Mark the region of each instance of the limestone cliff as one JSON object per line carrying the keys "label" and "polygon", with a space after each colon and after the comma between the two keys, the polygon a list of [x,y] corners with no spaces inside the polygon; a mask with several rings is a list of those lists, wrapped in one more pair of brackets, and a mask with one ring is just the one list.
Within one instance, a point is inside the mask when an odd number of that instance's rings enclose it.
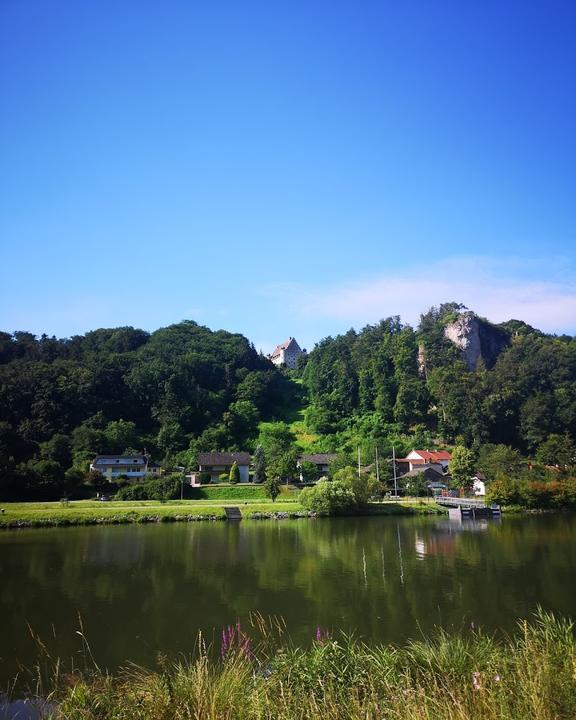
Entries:
{"label": "limestone cliff", "polygon": [[475,370],[481,358],[489,369],[496,361],[499,354],[509,343],[509,335],[503,330],[478,317],[475,313],[468,311],[461,314],[452,322],[447,325],[444,330],[445,337],[455,344],[461,351],[469,370]]}

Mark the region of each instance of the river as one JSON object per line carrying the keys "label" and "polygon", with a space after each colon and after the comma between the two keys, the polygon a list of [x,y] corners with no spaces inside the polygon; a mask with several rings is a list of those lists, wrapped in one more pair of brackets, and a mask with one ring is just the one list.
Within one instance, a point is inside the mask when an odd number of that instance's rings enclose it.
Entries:
{"label": "river", "polygon": [[193,650],[199,629],[217,647],[223,626],[239,621],[247,629],[251,612],[281,617],[294,643],[309,643],[317,631],[353,632],[371,642],[397,642],[426,633],[438,625],[467,630],[472,623],[492,631],[513,629],[518,617],[529,616],[538,606],[576,617],[576,516],[547,515],[459,524],[444,519],[374,517],[284,521],[251,521],[8,531],[0,533],[0,682],[3,688],[20,666],[32,667],[43,655],[35,634],[51,656],[82,667],[88,652],[79,631],[83,632],[95,662],[112,670],[128,662],[154,666],[159,653],[172,657]]}

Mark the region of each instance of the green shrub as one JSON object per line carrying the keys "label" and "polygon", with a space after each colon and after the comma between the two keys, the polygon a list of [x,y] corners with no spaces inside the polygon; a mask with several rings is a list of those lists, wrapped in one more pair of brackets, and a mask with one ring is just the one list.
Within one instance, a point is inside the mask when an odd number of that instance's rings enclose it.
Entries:
{"label": "green shrub", "polygon": [[[137,501],[144,500],[150,500],[163,501],[180,498],[182,488],[179,476],[167,476],[166,478],[149,480],[144,482],[125,486],[118,491],[115,497],[119,500]],[[185,484],[184,489],[187,497],[189,495],[189,486]]]}
{"label": "green shrub", "polygon": [[343,514],[357,507],[356,499],[352,490],[343,483],[339,481],[331,481],[321,480],[313,488],[305,488],[301,493],[299,499],[302,506],[307,509],[318,514],[327,515]]}

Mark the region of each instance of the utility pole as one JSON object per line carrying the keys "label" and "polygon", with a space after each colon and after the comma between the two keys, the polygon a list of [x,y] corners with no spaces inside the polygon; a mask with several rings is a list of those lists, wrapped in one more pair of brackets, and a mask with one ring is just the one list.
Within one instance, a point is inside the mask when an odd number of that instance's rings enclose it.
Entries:
{"label": "utility pole", "polygon": [[361,476],[361,463],[360,452],[360,448],[358,445],[358,477],[360,480]]}
{"label": "utility pole", "polygon": [[393,456],[393,464],[394,486],[394,490],[396,498],[398,496],[397,485],[396,465],[395,450],[394,445],[392,446]]}
{"label": "utility pole", "polygon": [[376,466],[376,475],[378,483],[380,481],[379,468],[378,452],[378,448],[376,444],[375,452]]}

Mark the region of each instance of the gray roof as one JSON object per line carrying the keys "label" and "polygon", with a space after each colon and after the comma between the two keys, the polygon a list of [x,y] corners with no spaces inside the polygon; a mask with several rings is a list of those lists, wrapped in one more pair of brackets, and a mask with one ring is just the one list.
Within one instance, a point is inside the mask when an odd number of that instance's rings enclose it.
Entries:
{"label": "gray roof", "polygon": [[424,474],[426,478],[434,478],[438,475],[438,478],[447,478],[448,476],[439,471],[433,467],[427,466],[420,466],[407,473],[406,473],[401,476],[403,479],[406,478],[415,477],[419,475]]}
{"label": "gray roof", "polygon": [[302,455],[300,458],[301,461],[305,461],[310,462],[316,464],[328,464],[337,457],[337,453],[318,453],[316,454],[312,454]]}
{"label": "gray roof", "polygon": [[95,463],[101,461],[116,461],[123,460],[143,462],[145,463],[147,460],[146,456],[142,455],[117,454],[113,455],[97,455],[92,462]]}
{"label": "gray roof", "polygon": [[250,454],[246,452],[213,452],[211,453],[199,453],[198,458],[198,463],[200,466],[225,465],[231,465],[235,462],[239,465],[250,465]]}

